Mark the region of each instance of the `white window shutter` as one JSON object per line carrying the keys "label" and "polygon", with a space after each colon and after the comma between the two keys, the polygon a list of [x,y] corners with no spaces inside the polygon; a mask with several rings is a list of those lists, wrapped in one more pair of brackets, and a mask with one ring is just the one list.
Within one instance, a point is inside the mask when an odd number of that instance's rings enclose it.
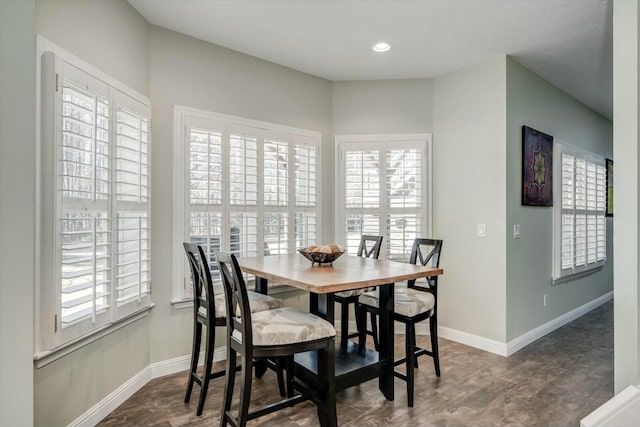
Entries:
{"label": "white window shutter", "polygon": [[382,255],[391,259],[404,261],[408,260],[413,242],[416,237],[427,237],[424,233],[427,209],[425,193],[427,172],[425,154],[427,150],[427,140],[388,136],[371,137],[363,136],[351,140],[346,136],[342,142],[338,136],[341,166],[340,175],[341,197],[339,209],[344,239],[349,253],[356,254],[362,234],[385,235]]}
{"label": "white window shutter", "polygon": [[554,225],[554,233],[559,233],[554,239],[557,246],[554,250],[554,278],[556,279],[602,266],[606,258],[605,177],[604,158],[561,142],[556,141],[561,164],[561,179],[557,183],[556,191],[560,191],[560,197],[553,209],[559,212],[553,216],[559,221],[558,227]]}

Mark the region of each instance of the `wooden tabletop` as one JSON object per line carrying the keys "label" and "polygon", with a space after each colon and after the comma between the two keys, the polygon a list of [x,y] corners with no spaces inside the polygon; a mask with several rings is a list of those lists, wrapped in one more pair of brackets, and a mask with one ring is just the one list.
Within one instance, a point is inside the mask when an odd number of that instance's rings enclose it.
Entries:
{"label": "wooden tabletop", "polygon": [[339,258],[330,266],[326,264],[311,266],[311,262],[298,254],[268,256],[260,258],[238,258],[239,265],[244,272],[319,294],[323,294],[400,282],[408,280],[443,274],[443,269],[385,260],[375,260],[361,257],[344,255]]}

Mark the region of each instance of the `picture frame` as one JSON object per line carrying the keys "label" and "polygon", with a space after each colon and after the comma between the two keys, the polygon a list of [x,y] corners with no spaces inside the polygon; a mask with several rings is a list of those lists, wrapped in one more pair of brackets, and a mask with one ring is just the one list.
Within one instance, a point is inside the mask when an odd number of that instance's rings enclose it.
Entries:
{"label": "picture frame", "polygon": [[521,204],[524,206],[541,206],[548,207],[553,205],[553,137],[542,132],[536,130],[527,126],[522,126],[522,185]]}
{"label": "picture frame", "polygon": [[613,160],[609,159],[605,159],[606,161],[606,217],[613,217],[613,205],[614,169]]}

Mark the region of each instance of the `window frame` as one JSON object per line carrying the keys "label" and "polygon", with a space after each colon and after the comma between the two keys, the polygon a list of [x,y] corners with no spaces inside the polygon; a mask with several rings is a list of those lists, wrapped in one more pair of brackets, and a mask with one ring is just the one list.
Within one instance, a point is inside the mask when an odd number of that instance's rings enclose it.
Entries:
{"label": "window frame", "polygon": [[[132,209],[146,213],[149,226],[151,219],[150,183],[151,175],[151,104],[148,98],[41,36],[37,36],[36,69],[38,78],[36,82],[37,175],[36,180],[36,234],[35,275],[36,279],[35,312],[34,358],[37,367],[41,367],[146,315],[152,307],[150,266],[148,273],[148,292],[134,304],[125,303],[120,306],[116,303],[118,292],[118,253],[116,247],[116,217],[122,202],[116,200],[117,129],[116,125],[118,108],[123,106],[128,111],[138,109],[147,120],[147,184],[149,191],[147,202],[143,203],[128,204]],[[61,229],[60,224],[63,205],[61,181],[58,177],[63,160],[60,154],[62,149],[62,98],[65,70],[71,67],[77,70],[77,79],[97,82],[106,88],[109,102],[109,136],[108,169],[109,195],[106,202],[100,202],[109,214],[110,255],[109,266],[111,272],[109,276],[110,306],[105,315],[106,319],[102,324],[89,327],[81,327],[75,324],[63,334],[60,296],[61,292]],[[72,201],[70,207],[89,210],[96,202]],[[147,242],[150,250],[150,229]],[[71,333],[74,328],[79,333]]]}
{"label": "window frame", "polygon": [[[552,284],[565,282],[594,273],[600,270],[606,265],[607,255],[606,189],[606,178],[602,183],[600,191],[596,186],[596,209],[588,209],[586,205],[587,197],[585,193],[585,209],[577,209],[576,204],[575,160],[579,159],[605,169],[606,176],[606,166],[605,157],[557,139],[554,142],[554,160],[553,171],[555,179],[553,186],[553,216],[552,237],[553,241],[552,250]],[[596,261],[589,263],[588,258],[588,237],[585,233],[585,265],[577,265],[575,260],[576,246],[575,225],[578,211],[583,212],[585,216],[590,215],[596,215],[596,230],[598,229],[597,219],[601,216],[604,223],[604,259],[598,260],[597,252],[598,236],[596,232]],[[562,269],[562,216],[567,214],[569,210],[573,210],[573,222],[574,226],[573,237],[573,256],[574,260],[571,268]],[[572,185],[573,209],[566,209],[563,205],[563,166],[562,157],[563,153],[573,157],[574,161],[572,169],[574,178]],[[601,210],[597,208],[597,191],[604,193],[604,206]]]}
{"label": "window frame", "polygon": [[[421,207],[416,209],[421,213],[422,229],[421,233],[425,238],[433,235],[433,171],[432,134],[375,134],[335,135],[335,156],[338,172],[335,185],[336,192],[335,197],[336,214],[335,223],[335,240],[346,248],[347,243],[346,238],[345,223],[348,211],[345,205],[345,169],[344,152],[347,148],[356,149],[376,149],[385,154],[380,156],[380,163],[385,162],[386,156],[386,151],[398,148],[420,148],[422,155],[422,176]],[[386,166],[381,168],[385,171],[380,177],[380,207],[375,210],[380,210],[379,235],[386,236],[379,256],[385,259],[389,257],[388,248],[390,242],[386,226],[386,215],[393,212],[401,212],[397,208],[389,207],[387,195]]]}
{"label": "window frame", "polygon": [[[289,220],[288,251],[292,254],[295,250],[295,213],[302,211],[316,213],[316,236],[320,239],[322,219],[321,200],[322,165],[321,150],[321,133],[314,131],[291,127],[224,114],[174,104],[173,165],[173,233],[172,242],[173,264],[173,295],[171,303],[178,309],[192,306],[192,291],[188,285],[190,274],[184,254],[182,243],[190,239],[189,230],[189,203],[186,185],[189,179],[188,152],[190,137],[188,130],[192,127],[209,129],[222,132],[222,150],[223,162],[228,159],[229,135],[238,132],[255,135],[257,139],[258,161],[258,201],[256,206],[247,208],[247,212],[257,212],[258,220],[258,243],[263,239],[264,212],[286,212],[291,214]],[[264,180],[261,176],[264,168],[264,158],[263,153],[265,140],[274,138],[288,142],[289,146],[288,157],[295,160],[295,145],[300,144],[314,147],[316,151],[316,197],[315,206],[296,206],[294,196],[286,206],[268,205],[264,204]],[[222,223],[226,224],[234,207],[228,199],[224,200],[225,182],[228,182],[229,168],[223,168],[223,200],[220,210],[223,216]],[[290,169],[288,178],[289,194],[295,194],[295,170]],[[228,250],[229,238],[225,238],[221,244],[224,250]],[[241,211],[245,205],[239,205]]]}

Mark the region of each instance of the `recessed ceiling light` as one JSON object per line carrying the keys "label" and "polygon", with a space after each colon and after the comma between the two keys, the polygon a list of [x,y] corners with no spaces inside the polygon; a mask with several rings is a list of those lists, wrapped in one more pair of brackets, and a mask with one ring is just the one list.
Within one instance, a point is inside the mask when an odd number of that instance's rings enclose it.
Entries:
{"label": "recessed ceiling light", "polygon": [[384,42],[377,42],[372,48],[373,51],[379,53],[388,51],[391,47],[388,43]]}

